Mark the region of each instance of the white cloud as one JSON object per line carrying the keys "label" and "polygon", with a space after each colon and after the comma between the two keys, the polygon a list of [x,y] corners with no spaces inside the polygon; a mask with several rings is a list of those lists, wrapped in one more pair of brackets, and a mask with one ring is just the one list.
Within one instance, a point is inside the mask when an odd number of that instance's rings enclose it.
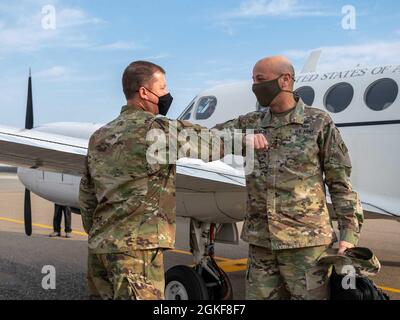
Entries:
{"label": "white cloud", "polygon": [[332,13],[327,11],[321,10],[316,7],[307,6],[300,4],[298,0],[245,0],[240,6],[240,7],[229,12],[224,16],[231,19],[234,18],[259,17],[262,16],[325,16],[332,15]]}
{"label": "white cloud", "polygon": [[23,28],[3,28],[0,32],[0,51],[7,52],[32,50],[38,47],[46,41],[53,39],[56,33],[44,32],[34,32],[29,28],[25,27]]}
{"label": "white cloud", "polygon": [[160,54],[156,54],[156,55],[143,58],[141,59],[144,60],[157,60],[164,59],[170,57],[170,54],[166,53],[158,53]]}
{"label": "white cloud", "polygon": [[37,81],[42,83],[55,82],[66,82],[70,83],[73,82],[78,83],[87,82],[102,81],[107,78],[107,75],[103,74],[88,75],[81,72],[81,70],[68,66],[56,65],[43,70],[37,71],[33,70],[32,76],[35,83]]}
{"label": "white cloud", "polygon": [[93,17],[81,9],[64,7],[56,2],[54,6],[56,14],[56,29],[45,30],[42,26],[42,20],[44,16],[42,13],[42,6],[51,1],[37,0],[24,0],[20,3],[16,4],[9,3],[0,5],[0,10],[5,20],[0,21],[0,53],[9,53],[39,50],[45,48],[59,47],[80,48],[86,48],[96,46],[94,42],[89,40],[87,32],[90,26],[96,26],[107,23],[98,17]]}
{"label": "white cloud", "polygon": [[62,66],[55,66],[48,69],[35,73],[33,73],[33,77],[38,79],[43,78],[51,80],[52,79],[59,79],[66,76],[70,73],[68,69],[66,67]]}
{"label": "white cloud", "polygon": [[244,23],[251,19],[263,17],[287,18],[288,17],[313,17],[336,16],[340,15],[340,12],[335,12],[326,9],[317,4],[303,4],[304,0],[243,0],[239,7],[230,10],[217,16],[216,21],[217,19],[216,25],[225,33],[231,36],[235,35],[238,23]]}
{"label": "white cloud", "polygon": [[[321,47],[322,52],[320,64],[318,66],[318,71],[331,71],[337,69],[353,68],[357,66],[366,66],[394,64],[400,64],[400,42],[385,42],[373,42],[364,44],[340,46]],[[311,52],[307,50],[291,50],[284,53],[287,56],[292,59],[306,59]]]}
{"label": "white cloud", "polygon": [[208,87],[214,87],[222,85],[232,84],[240,82],[243,82],[243,79],[225,79],[223,80],[206,80],[204,83],[205,86]]}
{"label": "white cloud", "polygon": [[302,59],[307,57],[311,52],[312,51],[300,50],[289,50],[284,52],[284,55],[292,59]]}
{"label": "white cloud", "polygon": [[122,41],[119,41],[112,43],[98,46],[93,48],[93,49],[100,50],[129,50],[142,49],[143,47],[133,42]]}
{"label": "white cloud", "polygon": [[[133,42],[122,41],[118,41],[108,44],[100,44],[90,39],[87,33],[87,29],[91,26],[96,27],[107,23],[102,19],[91,16],[82,10],[75,8],[66,8],[55,6],[56,12],[56,30],[46,30],[42,28],[42,19],[41,6],[37,6],[35,10],[9,6],[6,7],[2,6],[0,11],[6,11],[7,15],[18,16],[17,23],[8,25],[0,20],[0,52],[6,53],[41,50],[40,49],[57,47],[78,48],[83,48],[99,50],[131,50],[143,48]],[[34,14],[29,15],[32,11]]]}
{"label": "white cloud", "polygon": [[79,9],[71,8],[64,8],[57,13],[57,27],[64,28],[74,27],[86,25],[91,24],[101,24],[106,22],[101,19],[87,15],[85,12]]}
{"label": "white cloud", "polygon": [[54,6],[56,15],[56,29],[45,30],[42,26],[42,20],[44,16],[42,12],[43,5],[47,5],[49,1],[43,0],[22,0],[23,6],[20,4],[0,4],[0,11],[9,21],[0,20],[0,54],[4,55],[16,52],[34,51],[43,49],[59,47],[68,48],[76,48],[91,49],[101,51],[143,49],[143,46],[137,44],[131,41],[119,41],[103,44],[89,38],[89,31],[107,24],[105,20],[92,16],[80,8],[71,8],[62,6],[58,1],[52,4]]}

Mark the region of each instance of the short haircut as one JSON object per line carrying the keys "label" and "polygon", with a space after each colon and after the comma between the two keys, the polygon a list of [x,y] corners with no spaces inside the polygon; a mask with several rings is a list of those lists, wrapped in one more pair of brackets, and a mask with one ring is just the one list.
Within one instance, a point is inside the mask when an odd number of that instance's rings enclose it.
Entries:
{"label": "short haircut", "polygon": [[290,63],[286,61],[284,61],[276,63],[274,70],[274,71],[277,75],[281,74],[285,74],[287,73],[293,75],[291,76],[295,76],[295,71],[294,66]]}
{"label": "short haircut", "polygon": [[126,99],[129,100],[134,97],[141,87],[147,85],[150,80],[151,80],[156,72],[166,73],[163,68],[153,63],[145,61],[135,61],[128,66],[125,70],[122,79],[123,89]]}

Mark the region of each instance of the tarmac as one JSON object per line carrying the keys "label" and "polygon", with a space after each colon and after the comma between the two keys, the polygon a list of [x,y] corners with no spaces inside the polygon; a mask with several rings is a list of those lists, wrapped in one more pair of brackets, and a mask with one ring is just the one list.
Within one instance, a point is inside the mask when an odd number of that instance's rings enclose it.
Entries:
{"label": "tarmac", "polygon": [[[73,239],[47,237],[52,231],[52,224],[54,204],[32,194],[33,235],[28,238],[24,233],[23,217],[24,187],[13,172],[0,173],[0,300],[78,300],[87,299],[86,279],[87,237],[83,230],[80,215],[74,215],[72,220],[73,234]],[[400,222],[393,220],[378,219],[380,220],[366,220],[363,229],[360,245],[372,249],[379,259],[382,265],[382,271],[372,280],[379,286],[394,300],[400,300]],[[248,245],[240,240],[239,245],[216,244],[216,253],[218,263],[228,274],[232,284],[235,300],[241,300],[245,298],[245,273],[247,261]],[[165,266],[166,270],[176,265],[191,265],[193,261],[189,249],[189,228],[188,219],[178,218],[177,225],[177,237],[176,250],[165,253]],[[46,274],[44,266],[54,266],[56,271],[56,289],[43,290],[42,281]]]}

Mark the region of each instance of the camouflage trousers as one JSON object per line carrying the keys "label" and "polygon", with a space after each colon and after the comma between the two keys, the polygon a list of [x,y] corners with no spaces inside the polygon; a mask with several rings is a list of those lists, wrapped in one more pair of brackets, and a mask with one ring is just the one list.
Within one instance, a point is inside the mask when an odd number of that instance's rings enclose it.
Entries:
{"label": "camouflage trousers", "polygon": [[331,270],[330,266],[321,266],[317,265],[317,260],[328,248],[328,246],[321,246],[286,250],[272,251],[266,248],[250,245],[246,279],[246,299],[251,300],[325,300],[329,299],[329,278]]}
{"label": "camouflage trousers", "polygon": [[88,288],[91,299],[116,300],[164,300],[164,274],[163,249],[156,249],[154,250],[140,250],[127,253],[113,254],[97,254],[89,253],[88,258]]}

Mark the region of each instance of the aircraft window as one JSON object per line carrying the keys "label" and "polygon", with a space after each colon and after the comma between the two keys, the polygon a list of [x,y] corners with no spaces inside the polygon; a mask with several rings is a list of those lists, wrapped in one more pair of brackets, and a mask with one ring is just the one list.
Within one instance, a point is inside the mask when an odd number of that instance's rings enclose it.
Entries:
{"label": "aircraft window", "polygon": [[191,114],[194,106],[194,102],[192,102],[192,104],[190,106],[180,118],[180,120],[189,120],[191,118]]}
{"label": "aircraft window", "polygon": [[365,97],[365,102],[369,108],[375,111],[381,111],[386,109],[392,105],[396,99],[398,94],[399,89],[397,84],[394,80],[387,78],[378,80],[370,85],[366,92]]}
{"label": "aircraft window", "polygon": [[298,88],[295,92],[295,94],[299,96],[304,102],[306,105],[311,106],[313,105],[315,98],[315,92],[313,88],[309,86],[303,86],[305,87]]}
{"label": "aircraft window", "polygon": [[333,113],[338,113],[344,111],[350,104],[353,99],[354,95],[354,90],[352,86],[348,83],[342,82],[335,85],[329,89],[325,96],[324,103],[327,110]]}
{"label": "aircraft window", "polygon": [[211,97],[205,97],[201,98],[198,104],[195,118],[198,120],[204,120],[210,118],[211,116],[215,111],[217,104],[217,98],[215,97],[209,96]]}

